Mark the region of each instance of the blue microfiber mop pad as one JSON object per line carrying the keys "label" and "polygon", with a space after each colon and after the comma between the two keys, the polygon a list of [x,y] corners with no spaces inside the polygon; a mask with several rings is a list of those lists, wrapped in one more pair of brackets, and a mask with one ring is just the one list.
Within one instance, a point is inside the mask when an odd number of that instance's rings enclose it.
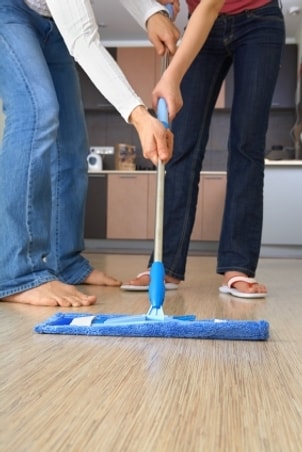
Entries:
{"label": "blue microfiber mop pad", "polygon": [[35,326],[34,331],[38,333],[76,335],[142,337],[188,338],[205,339],[242,340],[254,340],[259,341],[267,340],[269,336],[269,323],[264,320],[221,320],[215,319],[199,320],[195,320],[195,316],[183,316],[167,317],[167,320],[161,321],[155,321],[146,319],[139,322],[114,324],[106,323],[106,320],[123,317],[132,317],[118,314],[98,314],[96,315],[84,313],[66,313],[58,312],[47,320]]}

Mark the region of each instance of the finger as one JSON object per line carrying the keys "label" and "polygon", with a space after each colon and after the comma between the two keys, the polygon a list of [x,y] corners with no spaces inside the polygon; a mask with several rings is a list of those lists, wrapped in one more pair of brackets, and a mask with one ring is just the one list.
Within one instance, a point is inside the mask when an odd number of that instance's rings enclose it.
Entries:
{"label": "finger", "polygon": [[168,130],[167,133],[167,139],[168,147],[170,151],[170,152],[172,156],[173,151],[174,141],[174,136],[172,132],[170,131],[172,130]]}
{"label": "finger", "polygon": [[170,160],[173,154],[174,142],[174,136],[171,130],[167,130],[167,139],[168,151],[169,153],[166,162]]}
{"label": "finger", "polygon": [[152,154],[151,152],[149,159],[153,164],[155,166],[159,165],[158,164],[158,156],[157,152],[153,152]]}
{"label": "finger", "polygon": [[164,43],[163,43],[157,36],[152,39],[152,42],[156,51],[159,56],[163,56],[166,48]]}
{"label": "finger", "polygon": [[182,105],[182,104],[177,103],[177,104],[174,102],[169,102],[168,105],[169,121],[171,122],[175,117],[180,109],[181,109]]}
{"label": "finger", "polygon": [[144,152],[144,157],[149,160],[156,166],[158,161],[158,154],[157,147],[155,141],[154,142],[150,147],[149,145],[149,149]]}
{"label": "finger", "polygon": [[167,163],[170,159],[172,155],[173,151],[173,135],[171,131],[167,129],[165,135],[164,140],[159,142],[158,145],[158,157],[162,162]]}
{"label": "finger", "polygon": [[176,40],[171,38],[167,38],[164,43],[166,48],[167,48],[170,55],[174,55],[177,49],[177,44]]}

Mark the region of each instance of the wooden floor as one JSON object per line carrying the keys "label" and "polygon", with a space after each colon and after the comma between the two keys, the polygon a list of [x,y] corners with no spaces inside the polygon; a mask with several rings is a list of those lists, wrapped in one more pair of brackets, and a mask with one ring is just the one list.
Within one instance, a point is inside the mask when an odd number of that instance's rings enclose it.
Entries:
{"label": "wooden floor", "polygon": [[[266,283],[269,289],[267,301],[242,301],[218,293],[220,277],[215,274],[215,258],[190,256],[188,263],[187,279],[177,291],[166,293],[165,310],[167,314],[193,313],[203,318],[268,319],[272,333],[268,342],[252,342],[179,339],[94,337],[51,335],[40,335],[33,332],[34,325],[46,319],[59,309],[34,307],[5,303],[0,304],[0,348],[1,352],[0,391],[0,452],[99,452],[281,452],[302,452],[302,260],[262,259],[259,266],[258,279]],[[98,304],[83,312],[145,313],[148,307],[148,295],[144,293],[127,293],[115,288],[90,288],[85,290],[98,295]],[[126,280],[145,268],[147,256],[89,254],[93,264],[122,279]]]}

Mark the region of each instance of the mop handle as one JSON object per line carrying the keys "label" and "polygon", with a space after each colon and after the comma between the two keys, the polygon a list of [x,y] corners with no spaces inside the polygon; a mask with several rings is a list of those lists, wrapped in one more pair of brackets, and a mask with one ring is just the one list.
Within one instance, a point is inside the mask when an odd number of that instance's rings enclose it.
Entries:
{"label": "mop handle", "polygon": [[169,3],[165,5],[165,9],[166,8],[169,15],[169,18],[172,19],[173,15],[173,4]]}
{"label": "mop handle", "polygon": [[[160,160],[158,160],[157,169],[156,197],[155,227],[154,259],[155,262],[162,262],[163,238],[163,223],[164,201],[164,189],[165,167],[164,163]],[[168,120],[168,113],[166,103],[164,99],[160,98],[158,103],[157,110],[157,117],[167,129],[169,127]]]}
{"label": "mop handle", "polygon": [[[155,224],[155,232],[154,255],[154,262],[162,262],[163,244],[163,224],[164,202],[164,188],[165,166],[163,162],[159,159],[157,167],[156,201]],[[158,102],[157,109],[157,117],[162,123],[166,128],[169,128],[168,111],[167,106],[165,99],[160,98]],[[161,75],[167,67],[169,62],[168,50],[166,49],[164,56],[162,58]],[[165,5],[170,18],[172,18],[173,14],[173,6],[174,5],[170,4]]]}

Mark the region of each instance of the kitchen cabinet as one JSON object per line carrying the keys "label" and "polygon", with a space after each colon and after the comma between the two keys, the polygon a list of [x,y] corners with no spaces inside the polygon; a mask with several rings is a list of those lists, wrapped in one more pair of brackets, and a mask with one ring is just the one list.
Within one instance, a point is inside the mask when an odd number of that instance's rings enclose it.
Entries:
{"label": "kitchen cabinet", "polygon": [[302,165],[292,166],[288,166],[280,164],[266,166],[264,184],[264,211],[262,241],[262,245],[291,245],[302,246],[302,213],[301,204],[302,182]]}
{"label": "kitchen cabinet", "polygon": [[226,187],[226,175],[217,173],[201,174],[200,180],[200,184],[198,201],[195,222],[191,237],[191,240],[214,241],[218,241],[219,239],[223,213]]}
{"label": "kitchen cabinet", "polygon": [[[120,48],[106,48],[109,52],[117,61],[130,83],[148,107],[152,107],[152,91],[160,77],[161,71],[161,58],[158,56],[153,47],[122,47]],[[297,81],[297,70],[298,48],[297,44],[285,44],[283,53],[280,70],[272,102],[272,108],[295,108],[295,97]],[[105,110],[114,108],[100,92],[96,88],[81,68],[77,66],[80,82],[84,107],[87,110]],[[215,108],[221,109],[226,108],[231,108],[233,93],[233,69],[232,66],[222,86]]]}
{"label": "kitchen cabinet", "polygon": [[[89,181],[85,225],[85,238],[101,239],[154,240],[155,207],[156,199],[156,172],[112,172],[106,173],[89,174]],[[263,223],[262,246],[302,247],[302,210],[300,209],[302,188],[302,164],[297,161],[284,161],[266,163],[264,187],[264,218]],[[226,172],[203,172],[200,178],[200,188],[195,222],[191,237],[191,241],[219,241],[226,189]]]}
{"label": "kitchen cabinet", "polygon": [[[154,239],[155,214],[156,202],[156,172],[153,174],[136,174],[134,173],[110,174],[108,176],[107,224],[107,239],[127,239],[139,240]],[[218,241],[219,237],[224,204],[226,178],[225,174],[214,173],[201,175],[200,190],[195,223],[192,235],[191,240]]]}
{"label": "kitchen cabinet", "polygon": [[297,44],[286,44],[284,47],[279,74],[272,102],[272,108],[295,108],[296,104],[295,98],[297,85],[298,59],[298,48]]}
{"label": "kitchen cabinet", "polygon": [[[272,109],[280,109],[295,108],[295,97],[297,82],[297,68],[298,48],[297,44],[287,44],[284,46],[279,73],[272,101]],[[231,108],[234,90],[233,83],[233,69],[232,66],[225,80],[225,108]]]}
{"label": "kitchen cabinet", "polygon": [[88,181],[88,189],[86,205],[84,237],[88,239],[105,239],[107,234],[106,228],[107,206],[107,174],[89,174]]}
{"label": "kitchen cabinet", "polygon": [[[151,192],[149,196],[149,179],[154,186],[154,178],[149,178],[149,174],[137,174],[129,172],[129,174],[125,173],[119,174],[110,174],[108,177],[108,198],[107,221],[107,239],[140,239],[153,238],[152,226],[151,225],[154,220],[154,207],[152,206],[153,196]],[[149,199],[151,200],[149,206]]]}
{"label": "kitchen cabinet", "polygon": [[[152,107],[152,92],[161,75],[161,57],[158,56],[153,47],[123,47],[117,49],[117,61],[130,83],[148,107]],[[216,108],[224,108],[225,104],[225,84],[224,82],[216,104]]]}
{"label": "kitchen cabinet", "polygon": [[161,58],[158,56],[153,47],[123,47],[117,49],[117,61],[132,86],[148,107],[152,107],[152,90],[160,77],[161,67]]}

